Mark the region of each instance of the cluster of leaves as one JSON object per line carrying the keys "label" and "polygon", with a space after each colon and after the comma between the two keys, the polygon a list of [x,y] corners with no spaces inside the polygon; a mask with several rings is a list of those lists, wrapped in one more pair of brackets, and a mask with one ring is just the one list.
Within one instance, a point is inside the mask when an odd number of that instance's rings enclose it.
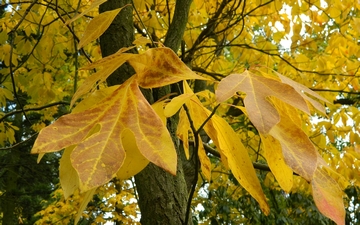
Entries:
{"label": "cluster of leaves", "polygon": [[[356,99],[359,87],[358,68],[359,5],[353,1],[249,1],[193,1],[180,58],[169,49],[161,47],[146,50],[149,43],[163,41],[173,14],[175,1],[134,1],[134,14],[137,39],[135,43],[140,55],[127,53],[128,48],[119,50],[116,54],[100,59],[99,46],[94,42],[107,28],[122,8],[98,15],[93,9],[105,1],[98,0],[91,3],[87,1],[61,1],[7,2],[10,6],[1,19],[0,46],[1,69],[0,102],[2,108],[8,108],[0,113],[0,145],[8,147],[28,137],[15,138],[20,126],[13,123],[10,110],[17,104],[17,113],[24,113],[27,120],[32,110],[39,110],[38,119],[33,119],[31,127],[33,132],[41,131],[32,151],[40,154],[64,150],[60,164],[60,178],[65,198],[57,200],[71,205],[71,198],[84,199],[67,213],[74,214],[74,209],[82,211],[95,193],[114,178],[126,179],[141,171],[150,161],[175,175],[176,169],[176,153],[164,121],[178,111],[180,118],[177,135],[183,142],[186,155],[190,157],[188,142],[194,141],[201,164],[201,173],[207,182],[212,182],[210,187],[226,193],[232,190],[226,183],[217,182],[216,169],[218,165],[210,160],[207,145],[213,145],[221,159],[223,170],[228,171],[245,190],[238,191],[240,202],[254,201],[245,194],[250,193],[265,214],[271,213],[265,196],[271,196],[273,189],[262,188],[252,162],[267,163],[273,175],[262,177],[260,181],[278,184],[291,198],[299,192],[311,193],[319,210],[338,224],[344,224],[343,190],[350,184],[355,190],[359,185],[359,111],[357,105],[347,107],[329,103],[339,98]],[[138,88],[155,88],[179,82],[178,97],[158,102],[151,107]],[[109,75],[125,62],[129,63],[137,73],[122,85],[104,88],[103,83]],[[71,114],[62,117],[47,128],[43,128],[56,118],[62,101],[71,99]],[[183,80],[205,80],[216,92],[196,90],[197,86]],[[212,141],[202,143],[199,134],[203,129]],[[315,121],[309,112],[314,112],[319,119]],[[79,221],[80,213],[70,219]],[[304,178],[294,178],[293,172]],[[230,211],[222,208],[224,216]],[[237,114],[230,113],[231,109],[236,109]],[[320,91],[321,96],[312,91]],[[194,71],[204,76],[195,75]]]}
{"label": "cluster of leaves", "polygon": [[[38,212],[35,216],[39,217],[35,224],[72,224],[75,220],[79,220],[78,224],[95,224],[104,223],[107,221],[121,221],[126,224],[137,224],[136,218],[137,218],[138,209],[137,204],[133,202],[137,197],[133,195],[134,191],[133,189],[134,185],[129,182],[114,180],[97,189],[95,193],[95,197],[91,199],[85,211],[82,211],[86,205],[84,207],[84,196],[77,191],[72,195],[65,199],[64,194],[61,188],[52,193],[52,199],[43,203],[44,209]],[[79,219],[78,211],[81,211],[81,219]]]}

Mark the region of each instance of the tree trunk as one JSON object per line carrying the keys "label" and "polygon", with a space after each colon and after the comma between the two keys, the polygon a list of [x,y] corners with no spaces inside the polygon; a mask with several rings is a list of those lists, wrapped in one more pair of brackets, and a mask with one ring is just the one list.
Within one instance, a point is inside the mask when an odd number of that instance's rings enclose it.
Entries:
{"label": "tree trunk", "polygon": [[[168,120],[168,128],[173,138],[177,150],[178,160],[177,175],[173,176],[162,169],[152,164],[148,165],[142,172],[135,176],[136,183],[139,199],[138,203],[141,211],[141,223],[144,225],[164,224],[171,225],[185,224],[186,209],[188,193],[182,166],[182,158],[183,151],[180,151],[180,146],[175,134],[177,123],[177,118],[172,118]],[[134,32],[132,7],[126,7],[121,11],[107,31],[100,37],[100,43],[103,57],[115,53],[119,48],[131,46],[134,39]],[[166,36],[165,44],[176,52],[180,45],[188,17],[188,13],[191,1],[189,0],[177,0],[173,21]],[[117,70],[109,77],[107,81],[109,85],[121,84],[134,73],[133,68],[127,64],[125,64]],[[129,0],[109,0],[100,6],[100,12],[104,12],[110,10],[121,7],[132,2]],[[170,88],[168,87],[155,91],[156,98],[169,92]],[[154,97],[149,90],[145,90],[144,93],[149,102],[152,102]],[[191,219],[188,224],[192,224]]]}

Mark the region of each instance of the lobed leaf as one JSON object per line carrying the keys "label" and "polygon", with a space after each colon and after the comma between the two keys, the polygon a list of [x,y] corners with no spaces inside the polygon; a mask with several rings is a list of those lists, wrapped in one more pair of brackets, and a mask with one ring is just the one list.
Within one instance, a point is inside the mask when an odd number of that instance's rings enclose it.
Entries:
{"label": "lobed leaf", "polygon": [[191,79],[202,79],[202,80],[206,79],[198,75],[189,69],[170,48],[163,47],[159,48],[152,48],[148,50],[144,53],[137,56],[129,59],[128,61],[135,70],[138,78],[139,85],[144,88],[155,88],[167,85],[178,82],[182,80]]}
{"label": "lobed leaf", "polygon": [[[101,185],[113,178],[125,161],[125,151],[120,138],[124,129],[129,129],[135,136],[136,143],[142,155],[150,161],[175,175],[177,159],[176,152],[171,138],[164,124],[143,96],[134,77],[127,81],[99,103],[86,110],[64,116],[51,125],[41,130],[32,150],[32,153],[40,153],[53,152],[72,145],[77,145],[71,154],[71,161],[73,166],[79,175],[81,191],[87,191],[93,188]],[[99,131],[87,137],[88,134],[98,125]]]}
{"label": "lobed leaf", "polygon": [[289,78],[282,75],[278,73],[276,73],[279,78],[280,78],[282,82],[287,84],[293,87],[303,98],[309,102],[318,110],[324,114],[326,114],[325,111],[325,106],[312,98],[311,99],[308,95],[312,96],[328,104],[331,104],[328,100],[324,98],[315,92],[311,90],[305,86],[292,80]]}
{"label": "lobed leaf", "polygon": [[240,91],[246,93],[244,101],[250,120],[258,130],[260,132],[264,134],[268,133],[272,127],[280,121],[280,116],[268,97],[273,96],[307,113],[310,113],[308,107],[305,101],[302,97],[293,87],[275,80],[259,76],[249,71],[245,71],[241,74],[233,74],[226,77],[220,82],[216,91],[216,98],[218,103],[225,101],[231,97],[237,92]]}

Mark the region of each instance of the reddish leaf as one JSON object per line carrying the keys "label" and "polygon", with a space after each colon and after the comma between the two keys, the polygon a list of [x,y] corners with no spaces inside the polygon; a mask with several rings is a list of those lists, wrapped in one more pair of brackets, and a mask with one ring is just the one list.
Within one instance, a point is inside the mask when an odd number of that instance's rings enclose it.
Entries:
{"label": "reddish leaf", "polygon": [[[119,87],[109,96],[93,107],[84,111],[67,115],[62,117],[56,122],[42,130],[32,149],[32,153],[37,153],[54,152],[71,145],[77,144],[71,155],[72,164],[78,173],[80,180],[80,190],[86,191],[103,184],[109,181],[116,173],[120,168],[124,161],[125,157],[125,152],[122,144],[120,140],[121,134],[124,129],[130,129],[134,134],[137,145],[141,153],[150,161],[173,174],[176,174],[176,169],[177,157],[172,140],[165,126],[141,93],[138,87],[136,80],[132,78]],[[100,130],[86,139],[87,134],[96,126],[100,126]]]}
{"label": "reddish leaf", "polygon": [[343,203],[343,193],[336,181],[332,178],[321,168],[317,168],[314,175],[314,179],[311,181],[312,187],[313,197],[316,205],[322,214],[331,219],[339,225],[345,225],[345,207]]}
{"label": "reddish leaf", "polygon": [[303,130],[295,124],[289,115],[286,110],[280,110],[281,115],[281,119],[279,123],[272,128],[269,134],[276,138],[280,143],[282,147],[282,151],[286,162],[292,169],[294,171],[309,181],[312,179],[315,170],[317,165],[317,150]]}

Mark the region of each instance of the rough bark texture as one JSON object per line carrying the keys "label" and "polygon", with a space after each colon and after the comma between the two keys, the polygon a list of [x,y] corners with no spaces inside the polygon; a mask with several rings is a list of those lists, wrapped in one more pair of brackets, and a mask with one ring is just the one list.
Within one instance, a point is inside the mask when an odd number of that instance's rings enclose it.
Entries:
{"label": "rough bark texture", "polygon": [[[134,39],[134,31],[133,20],[132,7],[127,6],[119,13],[106,32],[100,37],[100,44],[103,57],[113,54],[123,47],[131,46]],[[130,65],[126,64],[119,68],[109,77],[107,81],[109,85],[114,85],[121,84],[134,74],[133,68]],[[100,13],[122,7],[127,4],[131,4],[131,0],[109,0],[102,4],[99,9]],[[133,53],[136,53],[136,50],[132,49]]]}
{"label": "rough bark texture", "polygon": [[[183,152],[179,150],[179,145],[175,134],[177,122],[177,118],[172,118],[168,123],[169,130],[173,137],[178,156],[177,175],[173,176],[156,166],[151,164],[144,169],[141,173],[136,176],[136,183],[139,199],[139,205],[141,212],[141,224],[146,225],[162,224],[173,225],[184,224],[186,207],[188,194],[181,161]],[[130,46],[134,39],[134,33],[132,7],[127,7],[121,11],[107,31],[101,36],[100,41],[103,57],[115,53],[119,48]],[[178,0],[173,20],[166,37],[165,45],[176,51],[179,47],[183,35],[187,20],[191,0]],[[135,72],[132,67],[128,65],[124,65],[112,74],[107,81],[109,85],[121,84]],[[109,0],[100,6],[100,12],[106,11],[121,7],[131,2],[131,0]],[[155,96],[150,95],[151,91],[146,91],[146,97],[151,103],[153,98],[157,99],[169,92],[170,88],[165,88],[156,90]]]}

